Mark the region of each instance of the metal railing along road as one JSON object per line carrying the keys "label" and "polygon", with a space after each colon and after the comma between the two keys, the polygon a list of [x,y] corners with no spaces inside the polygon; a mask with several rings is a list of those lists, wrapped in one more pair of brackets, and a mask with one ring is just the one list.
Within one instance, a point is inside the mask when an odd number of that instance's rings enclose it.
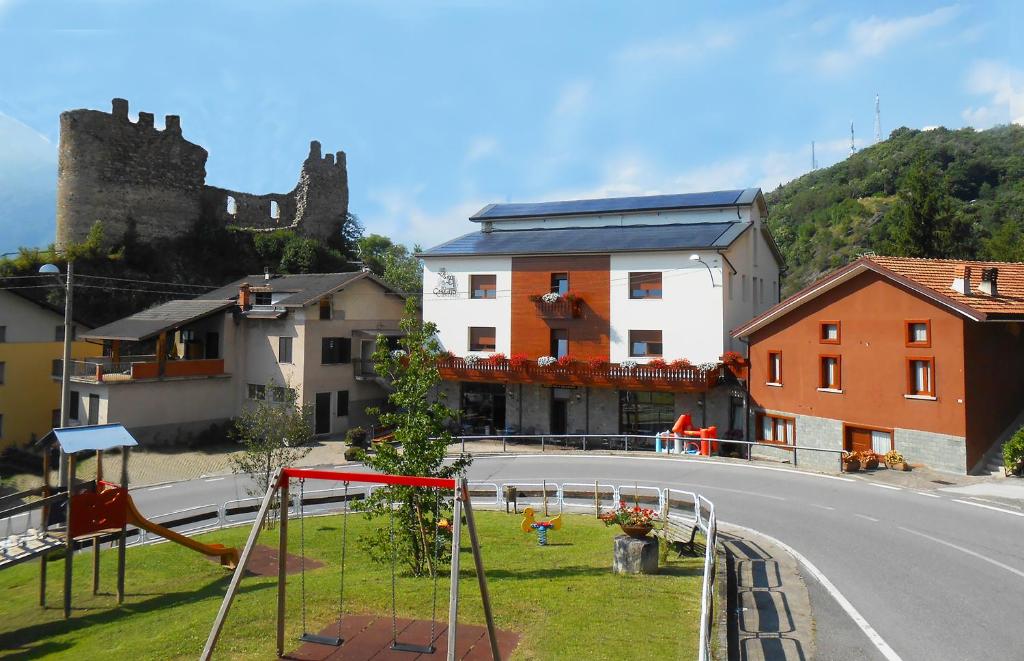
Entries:
{"label": "metal railing along road", "polygon": [[[475,504],[485,508],[499,509],[508,505],[509,487],[514,487],[518,504],[557,509],[560,513],[564,508],[589,509],[597,513],[621,501],[655,504],[665,517],[696,526],[705,537],[704,574],[701,595],[699,649],[698,660],[705,661],[711,660],[711,641],[714,621],[718,534],[714,504],[703,496],[694,492],[636,484],[609,484],[597,480],[590,482],[566,483],[545,482],[469,482],[470,496]],[[220,505],[210,504],[197,506],[153,516],[151,520],[169,528],[212,520],[212,523],[180,532],[194,533],[250,524],[254,521],[257,507],[248,505],[261,499],[254,497],[228,501]],[[340,487],[292,493],[290,509],[296,516],[306,507],[319,504],[343,503],[339,510],[349,510],[347,501],[365,499],[374,488],[361,487]],[[130,544],[145,545],[157,542],[154,535],[143,530],[136,532]],[[249,513],[255,514],[251,517],[234,518]],[[326,509],[315,514],[330,514]]]}
{"label": "metal railing along road", "polygon": [[[515,453],[515,446],[539,446],[543,453],[549,449],[562,451],[571,450],[590,451],[656,452],[659,440],[665,443],[674,442],[674,437],[663,435],[613,434],[492,434],[452,436],[452,443],[461,445],[460,451],[465,454],[467,441],[501,441],[503,453]],[[748,450],[743,458],[753,461],[752,448],[758,446],[787,452],[792,451],[792,465],[798,465],[798,452],[816,452],[835,455],[838,470],[842,473],[842,457],[846,451],[839,449],[820,448],[762,441],[748,441],[720,438],[706,438],[686,437],[682,439],[683,451],[677,454],[669,444],[663,447],[662,454],[698,455],[701,440],[719,445],[730,444],[746,446]]]}

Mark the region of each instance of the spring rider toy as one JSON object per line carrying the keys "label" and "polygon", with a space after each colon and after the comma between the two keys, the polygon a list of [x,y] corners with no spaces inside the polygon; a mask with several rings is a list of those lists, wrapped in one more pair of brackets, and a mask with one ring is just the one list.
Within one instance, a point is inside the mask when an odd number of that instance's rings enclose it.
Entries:
{"label": "spring rider toy", "polygon": [[538,545],[543,546],[547,545],[547,533],[548,529],[559,530],[561,527],[561,514],[557,515],[549,521],[535,521],[535,513],[532,507],[528,507],[524,509],[523,516],[521,523],[521,528],[523,532],[528,533],[537,531]]}

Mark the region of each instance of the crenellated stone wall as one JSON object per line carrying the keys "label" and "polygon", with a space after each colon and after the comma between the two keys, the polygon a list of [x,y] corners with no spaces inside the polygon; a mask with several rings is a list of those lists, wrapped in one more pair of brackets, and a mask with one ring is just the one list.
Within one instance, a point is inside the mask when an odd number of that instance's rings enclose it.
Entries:
{"label": "crenellated stone wall", "polygon": [[105,243],[116,246],[132,225],[139,240],[148,243],[179,236],[201,221],[258,232],[288,227],[308,236],[324,239],[339,231],[348,211],[348,188],[345,152],[322,155],[320,143],[313,140],[294,189],[286,193],[253,194],[205,185],[207,150],[183,138],[178,115],[166,115],[163,130],[155,128],[153,113],[139,112],[138,121],[130,121],[128,101],[114,98],[111,113],[85,109],[67,111],[61,114],[57,198],[57,245],[83,241],[96,221],[103,222]]}

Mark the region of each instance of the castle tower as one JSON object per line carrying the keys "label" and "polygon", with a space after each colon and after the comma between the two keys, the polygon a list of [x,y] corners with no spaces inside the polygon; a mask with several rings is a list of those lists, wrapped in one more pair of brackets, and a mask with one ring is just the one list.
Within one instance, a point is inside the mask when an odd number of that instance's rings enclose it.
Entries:
{"label": "castle tower", "polygon": [[309,236],[324,239],[338,233],[347,214],[349,193],[347,177],[346,154],[341,151],[321,157],[321,144],[314,140],[310,146],[310,152],[301,169],[299,181],[293,193],[295,200],[296,222],[302,233]]}
{"label": "castle tower", "polygon": [[105,245],[110,246],[120,243],[130,225],[145,242],[178,235],[199,220],[207,154],[205,149],[184,139],[181,134],[179,117],[166,115],[164,130],[155,129],[153,113],[140,112],[137,123],[131,122],[128,115],[128,101],[114,98],[111,113],[84,109],[67,111],[61,114],[57,190],[57,247],[82,241],[97,220],[103,223]]}

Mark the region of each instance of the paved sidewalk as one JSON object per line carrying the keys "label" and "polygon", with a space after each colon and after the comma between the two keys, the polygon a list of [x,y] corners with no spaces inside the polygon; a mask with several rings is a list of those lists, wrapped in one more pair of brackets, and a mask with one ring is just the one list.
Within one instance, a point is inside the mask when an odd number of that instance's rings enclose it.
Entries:
{"label": "paved sidewalk", "polygon": [[790,554],[762,537],[721,524],[722,544],[725,550],[728,576],[727,619],[728,661],[804,661],[815,657],[814,621],[807,589],[800,574],[797,561]]}

